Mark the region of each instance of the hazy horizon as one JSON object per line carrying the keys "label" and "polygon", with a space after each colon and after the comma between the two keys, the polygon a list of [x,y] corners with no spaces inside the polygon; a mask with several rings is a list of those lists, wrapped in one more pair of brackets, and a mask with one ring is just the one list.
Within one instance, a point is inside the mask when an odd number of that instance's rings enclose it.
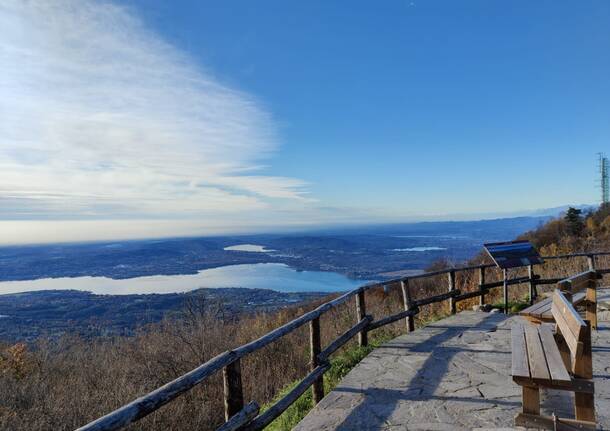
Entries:
{"label": "hazy horizon", "polygon": [[[204,226],[194,220],[143,220],[128,219],[122,220],[92,220],[52,221],[48,220],[26,221],[0,221],[0,228],[6,235],[0,239],[0,246],[51,244],[57,243],[102,242],[110,241],[183,238],[222,236],[242,236],[266,234],[296,234],[331,229],[349,229],[376,226],[441,222],[462,222],[505,219],[524,217],[541,217],[556,216],[564,206],[556,208],[526,210],[508,213],[458,214],[442,216],[425,216],[402,219],[369,221],[363,220],[340,223],[283,225],[272,228],[266,225],[255,227]],[[577,207],[585,207],[589,205],[573,205]],[[94,233],[90,232],[95,228],[100,230]]]}

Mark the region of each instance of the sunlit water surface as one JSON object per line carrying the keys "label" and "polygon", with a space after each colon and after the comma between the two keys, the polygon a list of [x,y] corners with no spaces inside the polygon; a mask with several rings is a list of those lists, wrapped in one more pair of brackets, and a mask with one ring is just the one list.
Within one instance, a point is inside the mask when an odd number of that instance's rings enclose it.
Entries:
{"label": "sunlit water surface", "polygon": [[224,250],[229,251],[234,251],[255,252],[271,252],[275,250],[271,250],[267,249],[264,246],[252,244],[238,244],[240,245],[236,245],[225,247]]}
{"label": "sunlit water surface", "polygon": [[73,289],[92,292],[96,294],[138,294],[187,292],[199,288],[214,288],[237,287],[270,289],[282,292],[333,292],[350,290],[368,282],[363,280],[353,280],[338,273],[314,271],[298,271],[284,264],[274,263],[259,263],[227,266],[199,271],[197,274],[179,275],[159,275],[117,280],[103,277],[49,278],[36,280],[0,282],[0,294],[16,293],[29,291]]}

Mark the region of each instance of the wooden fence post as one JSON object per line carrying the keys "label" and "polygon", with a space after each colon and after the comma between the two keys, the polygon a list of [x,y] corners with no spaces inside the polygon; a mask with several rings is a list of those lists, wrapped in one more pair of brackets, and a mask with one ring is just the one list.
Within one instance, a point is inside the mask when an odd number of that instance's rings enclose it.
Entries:
{"label": "wooden fence post", "polygon": [[[450,292],[455,290],[455,271],[451,270],[448,274],[449,290]],[[450,310],[451,314],[456,314],[456,304],[455,300],[452,296],[449,300]]]}
{"label": "wooden fence post", "polygon": [[533,265],[529,265],[528,267],[529,285],[529,304],[532,306],[537,295],[536,289],[535,278],[534,268]]}
{"label": "wooden fence post", "polygon": [[[401,283],[401,287],[403,298],[404,311],[408,311],[411,307],[411,298],[409,290],[409,286],[408,279],[404,280],[401,280],[400,285]],[[414,331],[414,317],[409,315],[406,319],[407,332],[411,332]]]}
{"label": "wooden fence post", "polygon": [[[310,371],[313,371],[319,365],[318,356],[320,354],[321,350],[320,323],[319,318],[314,318],[310,323]],[[312,386],[313,402],[315,406],[324,397],[323,374],[317,379],[316,379]]]}
{"label": "wooden fence post", "polygon": [[237,359],[223,368],[224,397],[225,415],[225,421],[228,421],[231,417],[239,412],[244,407],[241,372],[240,359]]}
{"label": "wooden fence post", "polygon": [[588,262],[588,266],[589,270],[595,270],[595,256],[593,255],[588,255],[587,258]]}
{"label": "wooden fence post", "polygon": [[503,291],[504,309],[504,313],[508,315],[508,271],[507,269],[503,269]]}
{"label": "wooden fence post", "polygon": [[[479,286],[481,286],[485,284],[485,267],[479,267]],[[480,287],[481,293],[479,303],[481,306],[485,305],[485,291],[484,289]]]}
{"label": "wooden fence post", "polygon": [[[595,274],[594,278],[589,281],[590,286],[588,287],[593,287],[593,289],[586,289],[586,297],[587,301],[586,310],[586,318],[590,323],[593,328],[597,330],[597,315],[596,311],[597,305],[597,295],[596,291],[597,283],[597,274]],[[589,270],[596,271],[595,255],[587,255],[588,266]]]}
{"label": "wooden fence post", "polygon": [[[365,317],[366,313],[366,308],[365,303],[364,292],[361,291],[356,294],[356,309],[357,321],[360,322]],[[358,342],[361,347],[368,346],[368,337],[366,329],[364,329],[358,333]]]}

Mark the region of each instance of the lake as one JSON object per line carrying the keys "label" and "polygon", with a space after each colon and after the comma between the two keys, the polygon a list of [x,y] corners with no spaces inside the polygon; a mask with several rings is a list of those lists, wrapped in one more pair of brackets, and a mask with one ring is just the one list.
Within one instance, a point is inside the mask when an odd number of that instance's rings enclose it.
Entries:
{"label": "lake", "polygon": [[363,280],[354,280],[338,273],[315,271],[298,271],[284,264],[274,263],[261,263],[259,264],[244,264],[227,266],[199,271],[197,274],[148,276],[117,280],[104,277],[49,278],[33,280],[0,282],[0,294],[47,290],[64,290],[68,289],[88,291],[98,294],[111,294],[115,295],[130,294],[168,293],[185,292],[200,288],[212,288],[235,287],[270,289],[282,292],[333,292],[351,290],[369,281]]}
{"label": "lake", "polygon": [[229,251],[233,251],[256,252],[263,253],[266,252],[272,252],[276,250],[269,250],[264,247],[264,246],[253,244],[239,244],[237,245],[229,246],[224,248],[224,250]]}

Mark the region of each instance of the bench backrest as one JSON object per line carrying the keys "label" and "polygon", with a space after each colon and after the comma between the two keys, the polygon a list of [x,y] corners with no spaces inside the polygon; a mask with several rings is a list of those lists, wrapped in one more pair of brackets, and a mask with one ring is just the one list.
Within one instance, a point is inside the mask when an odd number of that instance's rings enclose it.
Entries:
{"label": "bench backrest", "polygon": [[558,287],[561,291],[573,293],[576,293],[584,289],[591,288],[595,288],[597,281],[599,277],[598,273],[594,270],[588,270],[565,279],[558,282]]}
{"label": "bench backrest", "polygon": [[591,358],[591,348],[590,327],[577,312],[572,304],[561,291],[555,290],[553,295],[552,314],[557,326],[558,333],[562,336],[569,350],[570,355],[572,372],[577,375],[584,377],[589,373],[587,364]]}
{"label": "bench backrest", "polygon": [[573,276],[558,282],[558,287],[570,301],[575,294],[579,294],[579,298],[578,303],[583,301],[582,291],[584,290],[584,302],[586,310],[586,318],[590,323],[592,328],[597,329],[597,294],[596,289],[598,284],[598,280],[602,278],[602,274],[594,270],[589,270]]}

